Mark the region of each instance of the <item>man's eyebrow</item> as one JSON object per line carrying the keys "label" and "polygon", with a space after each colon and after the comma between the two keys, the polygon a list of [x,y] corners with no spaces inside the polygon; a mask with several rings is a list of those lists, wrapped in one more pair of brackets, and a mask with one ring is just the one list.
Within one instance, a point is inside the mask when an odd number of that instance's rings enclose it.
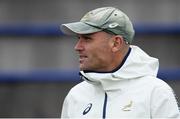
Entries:
{"label": "man's eyebrow", "polygon": [[93,35],[95,33],[90,33],[88,34],[84,34],[81,36],[85,36],[89,37]]}

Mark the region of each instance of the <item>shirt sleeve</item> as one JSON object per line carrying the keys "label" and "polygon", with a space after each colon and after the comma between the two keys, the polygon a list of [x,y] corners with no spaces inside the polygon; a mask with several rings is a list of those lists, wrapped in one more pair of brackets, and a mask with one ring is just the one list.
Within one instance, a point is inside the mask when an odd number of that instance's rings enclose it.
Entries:
{"label": "shirt sleeve", "polygon": [[170,86],[166,85],[165,86],[157,87],[153,90],[151,97],[151,117],[154,118],[178,118],[180,119],[180,114],[177,101],[175,97],[174,93]]}
{"label": "shirt sleeve", "polygon": [[61,113],[61,119],[69,119],[68,112],[68,104],[69,106],[68,101],[68,96],[66,96],[66,98],[64,100]]}

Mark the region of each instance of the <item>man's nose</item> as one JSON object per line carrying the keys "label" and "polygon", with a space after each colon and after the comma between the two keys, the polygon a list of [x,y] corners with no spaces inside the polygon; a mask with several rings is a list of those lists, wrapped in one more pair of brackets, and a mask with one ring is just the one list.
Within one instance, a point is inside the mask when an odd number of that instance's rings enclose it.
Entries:
{"label": "man's nose", "polygon": [[81,39],[79,39],[74,48],[76,52],[77,51],[80,51],[84,49],[83,44]]}

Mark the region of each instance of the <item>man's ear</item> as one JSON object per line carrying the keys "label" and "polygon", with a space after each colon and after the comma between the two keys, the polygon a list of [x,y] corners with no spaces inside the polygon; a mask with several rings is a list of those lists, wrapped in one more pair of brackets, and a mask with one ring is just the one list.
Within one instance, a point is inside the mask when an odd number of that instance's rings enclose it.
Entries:
{"label": "man's ear", "polygon": [[122,36],[118,35],[114,36],[113,40],[112,38],[113,42],[112,51],[115,52],[119,51],[120,49],[121,51],[122,46],[124,41]]}

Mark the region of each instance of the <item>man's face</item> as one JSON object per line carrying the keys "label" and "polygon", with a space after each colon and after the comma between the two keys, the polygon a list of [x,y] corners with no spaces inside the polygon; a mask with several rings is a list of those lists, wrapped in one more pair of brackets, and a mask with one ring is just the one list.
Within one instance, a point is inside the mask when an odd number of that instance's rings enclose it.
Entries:
{"label": "man's face", "polygon": [[97,32],[97,33],[81,35],[78,35],[79,40],[78,41],[75,47],[75,49],[78,53],[79,56],[80,70],[100,71],[107,71],[111,65],[113,56],[111,48],[112,44],[111,38],[112,36],[104,32]]}

